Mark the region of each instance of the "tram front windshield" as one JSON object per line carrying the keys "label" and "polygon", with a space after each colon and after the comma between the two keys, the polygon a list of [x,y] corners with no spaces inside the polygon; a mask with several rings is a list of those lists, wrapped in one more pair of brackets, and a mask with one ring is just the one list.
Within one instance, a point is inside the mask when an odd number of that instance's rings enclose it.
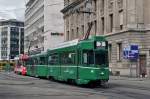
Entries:
{"label": "tram front windshield", "polygon": [[105,52],[95,52],[91,51],[87,51],[83,53],[83,63],[89,65],[89,66],[92,65],[97,65],[101,66],[102,65],[106,65],[108,61],[107,60],[108,56],[107,58],[107,53]]}
{"label": "tram front windshield", "polygon": [[107,62],[107,54],[105,53],[95,53],[95,64],[98,65],[105,65]]}

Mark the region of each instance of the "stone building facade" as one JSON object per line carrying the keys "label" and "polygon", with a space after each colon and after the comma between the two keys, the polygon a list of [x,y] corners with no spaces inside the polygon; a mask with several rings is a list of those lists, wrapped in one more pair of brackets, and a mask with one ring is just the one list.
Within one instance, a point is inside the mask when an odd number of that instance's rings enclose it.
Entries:
{"label": "stone building facade", "polygon": [[29,0],[26,5],[25,18],[25,52],[28,53],[28,52],[32,53],[32,50],[34,53],[34,50],[39,49],[39,51],[44,51],[44,45],[43,47],[44,43],[44,0]]}
{"label": "stone building facade", "polygon": [[64,41],[64,37],[63,35],[64,29],[63,24],[64,26],[63,18],[63,14],[59,12],[63,7],[63,0],[28,0],[27,5],[26,3],[25,20],[25,51],[26,53],[30,52],[30,54],[35,54],[40,53],[44,51],[46,51],[51,48],[55,45],[59,44],[59,43]]}
{"label": "stone building facade", "polygon": [[[107,37],[109,44],[109,57],[110,67],[113,73],[118,72],[120,72],[120,75],[129,76],[139,76],[143,74],[146,75],[150,76],[150,11],[149,13],[150,7],[150,0],[89,0],[90,1],[92,6],[91,9],[86,9],[86,3],[88,0],[64,0],[65,5],[61,12],[64,14],[65,30],[65,39],[66,41],[71,40],[77,38],[81,38],[86,32],[88,28],[88,23],[93,22],[93,26],[91,31],[91,35],[104,35]],[[123,49],[131,45],[138,45],[139,47],[139,58],[137,61],[133,61],[127,60],[123,58]],[[85,13],[81,13],[86,11],[87,10],[92,13],[91,14]]]}

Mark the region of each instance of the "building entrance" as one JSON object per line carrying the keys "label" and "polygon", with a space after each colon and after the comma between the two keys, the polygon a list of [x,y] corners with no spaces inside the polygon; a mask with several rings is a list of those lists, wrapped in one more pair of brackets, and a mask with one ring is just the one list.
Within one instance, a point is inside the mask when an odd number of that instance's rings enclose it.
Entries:
{"label": "building entrance", "polygon": [[141,77],[145,77],[146,74],[147,76],[146,67],[146,55],[140,55],[139,58],[139,73]]}

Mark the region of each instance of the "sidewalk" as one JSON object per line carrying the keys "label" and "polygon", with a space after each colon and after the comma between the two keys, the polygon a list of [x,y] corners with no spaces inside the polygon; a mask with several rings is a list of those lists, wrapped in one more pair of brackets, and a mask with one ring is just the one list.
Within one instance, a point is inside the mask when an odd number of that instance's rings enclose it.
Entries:
{"label": "sidewalk", "polygon": [[150,82],[150,78],[141,78],[129,77],[117,76],[110,76],[110,80],[122,80],[135,81],[144,81],[149,80]]}
{"label": "sidewalk", "polygon": [[132,78],[126,77],[114,76],[110,76],[110,78],[109,82],[111,85],[124,86],[128,87],[143,88],[149,88],[150,90],[150,78]]}

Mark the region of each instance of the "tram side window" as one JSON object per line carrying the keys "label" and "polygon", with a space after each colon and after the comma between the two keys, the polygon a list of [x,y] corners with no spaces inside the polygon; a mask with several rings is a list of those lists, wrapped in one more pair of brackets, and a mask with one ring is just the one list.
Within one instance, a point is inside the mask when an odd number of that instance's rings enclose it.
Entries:
{"label": "tram side window", "polygon": [[83,54],[83,64],[88,65],[93,65],[94,63],[94,55],[93,51],[85,51]]}
{"label": "tram side window", "polygon": [[87,53],[84,53],[83,56],[83,62],[84,64],[88,64],[88,57]]}
{"label": "tram side window", "polygon": [[57,54],[53,54],[55,55],[50,55],[48,59],[48,63],[51,65],[55,65],[59,64],[59,58]]}
{"label": "tram side window", "polygon": [[46,58],[44,57],[40,57],[39,64],[42,65],[46,65],[47,63],[46,62]]}
{"label": "tram side window", "polygon": [[38,65],[38,59],[36,58],[32,58],[31,61],[31,65]]}
{"label": "tram side window", "polygon": [[66,65],[75,65],[76,63],[76,54],[74,53],[63,53],[61,56],[61,64]]}
{"label": "tram side window", "polygon": [[26,65],[33,65],[33,60],[34,59],[30,58],[29,59],[26,63]]}

